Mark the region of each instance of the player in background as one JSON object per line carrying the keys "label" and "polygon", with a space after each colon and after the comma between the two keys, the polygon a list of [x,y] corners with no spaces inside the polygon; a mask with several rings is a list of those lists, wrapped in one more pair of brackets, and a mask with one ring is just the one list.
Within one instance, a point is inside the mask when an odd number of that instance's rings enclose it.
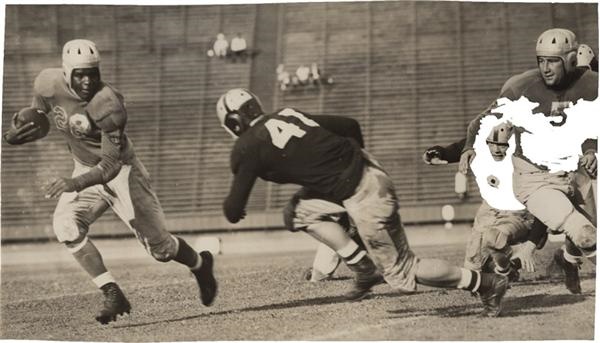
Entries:
{"label": "player in background", "polygon": [[[574,191],[572,183],[573,172],[550,173],[547,167],[535,164],[524,155],[520,144],[521,128],[515,128],[517,147],[513,156],[514,174],[513,187],[516,198],[536,217],[555,233],[565,233],[567,238],[563,247],[555,252],[554,261],[564,270],[567,289],[573,293],[581,293],[578,269],[584,258],[595,256],[596,250],[596,226],[589,216],[573,204]],[[570,103],[574,104],[581,99],[592,101],[597,98],[598,82],[598,74],[588,69],[577,67],[577,54],[578,46],[575,34],[567,29],[551,29],[542,33],[537,40],[536,49],[538,68],[511,77],[504,85],[498,97],[516,100],[523,96],[539,105],[533,112],[555,117],[554,126],[561,126],[568,119],[563,109]],[[465,174],[475,154],[473,145],[480,126],[481,117],[492,115],[493,105],[469,124],[464,151],[461,156],[459,169]],[[581,167],[595,179],[597,171],[597,140],[587,139],[582,145]]]}
{"label": "player in background", "polygon": [[593,71],[598,72],[598,60],[593,51],[588,45],[584,44],[579,44],[577,52],[577,67],[587,68]]}
{"label": "player in background", "polygon": [[[525,210],[512,211],[495,209],[484,200],[476,213],[470,237],[466,247],[465,262],[464,267],[475,270],[493,271],[501,275],[507,275],[511,281],[517,281],[519,277],[519,270],[522,266],[529,272],[535,272],[535,261],[533,257],[533,251],[544,246],[547,236],[546,226]],[[446,164],[459,162],[466,138],[445,147],[435,145],[427,149],[423,155],[424,162],[428,164]],[[495,161],[501,161],[506,157],[512,130],[508,125],[502,124],[495,127],[489,135],[486,140],[490,153]],[[512,246],[521,243],[520,248],[514,255]]]}
{"label": "player in background", "polygon": [[508,278],[491,273],[482,273],[453,266],[442,260],[418,258],[409,247],[399,214],[399,204],[392,181],[377,161],[361,148],[355,140],[337,135],[321,127],[312,116],[291,108],[285,108],[270,114],[265,114],[257,97],[245,89],[232,89],[221,96],[217,103],[217,115],[221,124],[236,140],[231,155],[231,167],[234,177],[229,193],[223,204],[225,217],[234,224],[244,218],[246,205],[253,186],[258,177],[270,182],[299,184],[313,193],[310,200],[322,200],[338,207],[337,212],[346,212],[356,225],[360,236],[367,248],[368,254],[359,250],[339,224],[327,221],[318,221],[324,213],[313,212],[300,201],[295,211],[302,211],[302,217],[313,220],[306,228],[307,232],[339,253],[351,267],[353,261],[372,258],[377,268],[371,263],[361,263],[365,268],[350,268],[358,275],[355,287],[346,297],[351,300],[360,299],[380,280],[377,269],[381,270],[386,282],[396,289],[412,292],[416,290],[417,283],[436,287],[457,288],[479,293],[484,306],[483,316],[498,316],[501,311],[501,302],[508,285]]}
{"label": "player in background", "polygon": [[[89,226],[110,207],[133,232],[152,257],[161,263],[173,260],[189,267],[198,284],[202,303],[207,306],[212,303],[217,291],[217,284],[213,274],[213,258],[210,252],[204,250],[199,254],[183,239],[170,234],[166,229],[165,216],[157,197],[151,187],[149,174],[135,153],[132,142],[128,137],[126,131],[127,114],[123,97],[115,88],[101,79],[99,51],[94,43],[88,40],[76,39],[65,43],[62,54],[62,68],[45,68],[35,79],[32,107],[47,113],[63,136],[75,162],[72,177],[56,177],[49,181],[46,190],[46,198],[59,198],[53,217],[53,228],[59,242],[63,243],[79,264],[89,275],[96,286],[102,290],[104,297],[103,307],[96,316],[96,320],[103,324],[116,320],[117,316],[131,311],[130,303],[105,265],[99,251],[88,237]],[[10,144],[22,144],[36,139],[36,129],[30,123],[19,127],[13,126],[2,136]]]}

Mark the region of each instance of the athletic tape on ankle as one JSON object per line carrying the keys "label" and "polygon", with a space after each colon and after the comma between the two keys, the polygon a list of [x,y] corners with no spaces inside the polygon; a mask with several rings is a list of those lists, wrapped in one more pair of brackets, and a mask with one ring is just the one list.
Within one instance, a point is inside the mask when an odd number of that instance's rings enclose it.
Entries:
{"label": "athletic tape on ankle", "polygon": [[357,263],[366,255],[366,251],[364,250],[360,250],[355,256],[350,259],[347,259],[346,262],[347,264],[352,265]]}
{"label": "athletic tape on ankle", "polygon": [[345,247],[342,248],[336,251],[342,258],[348,258],[353,254],[355,254],[357,249],[359,248],[356,242],[350,240]]}
{"label": "athletic tape on ankle", "polygon": [[99,288],[106,284],[111,282],[116,283],[115,279],[113,277],[110,273],[111,272],[106,272],[96,277],[92,280],[97,287]]}
{"label": "athletic tape on ankle", "polygon": [[583,260],[583,256],[576,256],[571,254],[567,252],[565,248],[563,246],[563,256],[566,261],[573,264],[580,264]]}

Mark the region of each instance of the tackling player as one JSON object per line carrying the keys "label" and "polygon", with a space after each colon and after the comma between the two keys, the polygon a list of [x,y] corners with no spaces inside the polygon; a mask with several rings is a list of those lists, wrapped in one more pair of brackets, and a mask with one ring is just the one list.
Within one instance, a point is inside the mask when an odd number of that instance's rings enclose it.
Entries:
{"label": "tackling player", "polygon": [[[132,310],[129,302],[111,274],[105,267],[101,254],[88,237],[89,226],[110,207],[133,232],[140,242],[153,258],[161,262],[173,260],[189,267],[199,285],[202,304],[210,306],[217,292],[217,284],[213,274],[213,257],[209,251],[196,252],[182,238],[171,235],[166,229],[165,216],[157,197],[151,187],[149,174],[135,153],[132,142],[125,132],[127,117],[123,96],[112,86],[101,79],[99,51],[94,43],[88,40],[77,39],[67,42],[64,46],[62,56],[62,68],[44,69],[35,79],[32,106],[48,114],[65,139],[74,161],[74,170],[71,178],[59,177],[51,179],[46,189],[46,198],[59,198],[53,217],[53,228],[59,242],[63,243],[79,264],[89,275],[96,286],[101,289],[105,297],[103,307],[96,316],[96,320],[103,324],[116,320],[117,315],[128,313]],[[36,139],[36,128],[30,123],[17,128],[14,124],[3,136],[9,144],[23,144]]]}
{"label": "tackling player", "polygon": [[[284,218],[284,222],[286,229],[293,232],[304,231],[311,222],[310,218],[306,217],[302,209],[303,208],[311,205],[315,207],[323,205],[322,209],[314,209],[309,213],[326,213],[330,208],[339,209],[337,205],[331,205],[323,201],[317,200],[310,200],[310,192],[307,188],[302,188],[295,194],[284,208],[283,212]],[[312,267],[304,273],[304,278],[309,281],[314,282],[326,280],[330,279],[342,260],[343,260],[337,252],[333,250],[326,244],[320,243],[317,248],[313,261]],[[361,148],[364,148],[364,140],[359,123],[354,119],[341,116],[325,115],[320,115],[313,118],[320,126],[340,136],[354,139],[358,143]],[[319,218],[319,221],[329,221],[336,222],[342,226],[361,251],[366,249],[356,230],[356,226],[351,224],[350,219],[347,213],[335,213]],[[299,202],[302,202],[302,206],[298,208]]]}
{"label": "tackling player", "polygon": [[[377,161],[362,149],[355,140],[337,135],[323,128],[309,115],[292,108],[285,108],[270,114],[265,114],[257,97],[245,89],[232,89],[221,96],[217,103],[217,113],[220,123],[236,140],[231,155],[231,167],[234,177],[229,193],[223,204],[225,217],[234,224],[244,218],[247,201],[257,177],[277,183],[293,183],[305,187],[314,194],[310,197],[338,206],[338,212],[347,212],[357,227],[359,235],[367,247],[369,255],[360,253],[362,261],[370,256],[382,272],[386,282],[396,289],[414,291],[418,283],[436,287],[453,287],[479,293],[484,306],[483,316],[498,316],[501,311],[501,301],[509,284],[507,278],[496,274],[482,273],[450,265],[442,260],[417,258],[409,247],[399,214],[399,204],[392,181]],[[296,207],[305,211],[305,217],[313,219],[314,223],[307,226],[307,232],[351,260],[359,260],[359,255],[346,255],[341,252],[352,251],[343,245],[350,239],[342,227],[335,223],[317,221],[323,214],[305,207],[301,203]],[[356,288],[349,294],[348,299],[360,299],[380,280],[375,269],[370,263],[363,263],[364,269],[355,269],[357,276]]]}
{"label": "tackling player", "polygon": [[[519,276],[518,270],[522,266],[529,272],[535,271],[535,265],[533,257],[533,250],[543,248],[547,237],[546,226],[525,210],[499,210],[492,207],[484,200],[476,214],[470,237],[467,243],[465,258],[465,267],[474,270],[494,271],[499,274],[508,276],[511,281],[517,281]],[[440,164],[455,163],[459,161],[466,139],[463,139],[446,147],[434,146],[427,149],[423,155],[423,160],[428,164]],[[506,157],[510,136],[513,132],[505,125],[498,125],[492,131],[486,140],[490,153],[495,161],[501,161]],[[518,251],[513,255],[511,246],[523,243]]]}
{"label": "tackling player", "polygon": [[[545,166],[536,165],[524,155],[520,144],[522,129],[515,130],[517,146],[513,156],[514,174],[513,188],[516,197],[536,217],[552,231],[558,233],[564,232],[567,238],[564,246],[555,252],[554,261],[562,267],[566,277],[564,282],[571,293],[581,293],[578,271],[578,267],[586,256],[594,256],[596,251],[596,225],[573,204],[572,196],[575,192],[571,183],[574,172],[550,173]],[[538,68],[530,70],[512,77],[504,84],[498,98],[506,98],[516,100],[523,96],[540,105],[533,112],[555,117],[554,126],[562,126],[568,118],[563,110],[571,103],[575,103],[581,99],[592,101],[597,98],[598,84],[598,74],[585,68],[577,68],[577,52],[578,46],[575,34],[567,29],[551,29],[542,33],[537,40],[536,49]],[[471,122],[468,129],[466,144],[460,162],[461,171],[466,172],[475,154],[473,144],[479,130],[481,117],[492,114],[493,105]],[[597,171],[597,140],[586,140],[582,145],[583,154],[580,160],[581,167],[595,178]]]}

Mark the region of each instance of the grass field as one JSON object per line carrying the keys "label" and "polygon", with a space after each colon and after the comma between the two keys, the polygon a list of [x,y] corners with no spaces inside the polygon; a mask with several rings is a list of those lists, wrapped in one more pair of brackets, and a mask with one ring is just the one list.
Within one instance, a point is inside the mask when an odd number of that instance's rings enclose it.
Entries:
{"label": "grass field", "polygon": [[[106,326],[101,326],[92,318],[102,300],[101,294],[72,261],[3,264],[1,271],[1,339],[25,339],[95,341],[297,340],[509,340],[594,339],[595,272],[593,263],[586,263],[581,271],[583,295],[572,295],[566,290],[559,275],[546,274],[546,266],[557,243],[548,243],[547,247],[537,255],[540,272],[533,274],[523,273],[521,282],[513,284],[505,299],[504,317],[498,318],[479,318],[476,314],[482,309],[479,300],[466,292],[452,289],[444,290],[422,287],[414,294],[402,294],[385,285],[378,285],[370,297],[358,303],[343,302],[341,295],[351,285],[350,272],[344,267],[339,269],[334,280],[318,283],[309,283],[300,277],[312,260],[312,251],[306,251],[219,255],[216,259],[216,272],[221,291],[213,306],[206,308],[199,303],[195,283],[186,269],[173,263],[162,265],[149,258],[107,258],[107,264],[121,284],[133,306],[132,314]],[[464,244],[415,247],[415,251],[422,256],[443,258],[458,264],[462,262]],[[45,248],[43,243],[37,250]]]}

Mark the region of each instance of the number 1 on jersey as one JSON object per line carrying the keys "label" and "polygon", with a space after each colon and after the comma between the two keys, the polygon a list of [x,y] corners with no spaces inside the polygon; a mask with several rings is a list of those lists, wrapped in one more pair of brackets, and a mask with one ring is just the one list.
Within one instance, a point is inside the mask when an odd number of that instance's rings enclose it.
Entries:
{"label": "number 1 on jersey", "polygon": [[288,142],[292,137],[296,137],[301,138],[307,133],[298,126],[292,123],[288,123],[284,121],[276,119],[269,119],[264,125],[268,130],[272,140],[272,142],[277,148],[283,149]]}

